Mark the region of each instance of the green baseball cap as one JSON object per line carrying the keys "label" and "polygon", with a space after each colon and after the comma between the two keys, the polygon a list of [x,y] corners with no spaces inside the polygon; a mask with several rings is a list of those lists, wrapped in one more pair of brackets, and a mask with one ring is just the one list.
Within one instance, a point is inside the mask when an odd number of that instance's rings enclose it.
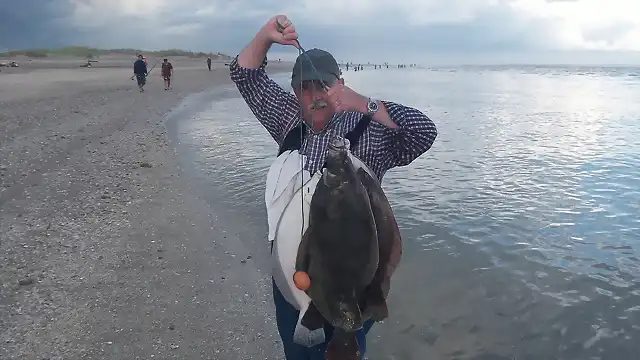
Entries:
{"label": "green baseball cap", "polygon": [[297,85],[299,86],[302,81],[316,80],[320,80],[329,85],[333,84],[336,80],[340,78],[340,69],[336,60],[329,52],[314,48],[299,55],[296,60],[292,71],[291,86],[293,87]]}

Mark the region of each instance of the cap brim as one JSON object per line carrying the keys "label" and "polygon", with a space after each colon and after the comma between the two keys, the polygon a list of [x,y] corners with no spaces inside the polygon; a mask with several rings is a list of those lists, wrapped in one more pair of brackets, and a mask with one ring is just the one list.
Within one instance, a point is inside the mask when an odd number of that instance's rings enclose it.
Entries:
{"label": "cap brim", "polygon": [[328,85],[333,84],[338,78],[337,76],[329,73],[321,73],[319,74],[315,72],[311,71],[309,72],[304,72],[301,74],[293,74],[291,81],[291,86],[294,87],[304,81],[313,81],[311,80],[321,81]]}

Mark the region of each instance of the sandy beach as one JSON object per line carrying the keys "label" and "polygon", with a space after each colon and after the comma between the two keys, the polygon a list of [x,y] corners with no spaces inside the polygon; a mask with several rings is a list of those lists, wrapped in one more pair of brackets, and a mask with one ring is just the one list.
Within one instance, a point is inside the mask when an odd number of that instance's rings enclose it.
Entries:
{"label": "sandy beach", "polygon": [[[104,60],[90,68],[80,68],[82,58],[70,64],[36,59],[19,68],[3,68],[0,74],[0,271],[0,359],[274,359],[282,357],[272,312],[270,288],[252,260],[253,250],[235,239],[233,231],[216,221],[216,210],[191,192],[191,184],[181,176],[174,149],[169,145],[165,123],[172,110],[187,96],[213,87],[231,84],[224,61],[217,61],[209,73],[204,59],[171,59],[175,69],[172,91],[164,91],[159,65],[151,74],[143,94],[131,79],[132,59],[121,60],[122,66]],[[291,64],[269,63],[269,72],[290,71]],[[156,61],[150,57],[149,68]]]}

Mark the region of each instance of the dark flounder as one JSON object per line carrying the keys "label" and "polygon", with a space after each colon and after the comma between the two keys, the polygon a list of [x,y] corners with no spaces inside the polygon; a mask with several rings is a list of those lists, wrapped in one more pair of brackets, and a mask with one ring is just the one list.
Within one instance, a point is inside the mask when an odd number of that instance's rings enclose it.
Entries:
{"label": "dark flounder", "polygon": [[320,328],[325,320],[337,329],[328,346],[327,359],[345,359],[347,354],[357,355],[359,351],[354,333],[363,326],[365,319],[360,308],[361,301],[365,296],[378,268],[379,251],[376,225],[368,194],[349,156],[344,139],[336,137],[332,140],[328,150],[326,164],[311,201],[309,217],[309,225],[300,244],[296,264],[296,271],[306,272],[310,279],[310,285],[306,292],[313,302],[303,319],[303,325],[310,329]]}
{"label": "dark flounder", "polygon": [[366,289],[373,279],[378,266],[379,251],[376,226],[367,191],[361,181],[350,159],[343,139],[335,137],[329,146],[325,168],[312,198],[309,216],[309,225],[300,244],[296,266],[296,271],[306,271],[311,281],[310,286],[306,291],[323,317],[334,326],[349,331],[355,331],[362,327],[364,322],[358,304]]}
{"label": "dark flounder", "polygon": [[309,288],[305,291],[312,301],[302,320],[302,324],[312,330],[320,328],[327,322],[335,327],[334,333],[327,347],[326,360],[359,360],[359,347],[354,333],[370,318],[378,322],[389,316],[386,301],[390,288],[390,279],[401,258],[402,246],[400,232],[391,207],[378,180],[361,168],[356,169],[349,156],[345,141],[337,136],[330,143],[324,171],[312,198],[309,217],[309,225],[300,245],[296,262],[296,271],[304,272],[310,277]]}

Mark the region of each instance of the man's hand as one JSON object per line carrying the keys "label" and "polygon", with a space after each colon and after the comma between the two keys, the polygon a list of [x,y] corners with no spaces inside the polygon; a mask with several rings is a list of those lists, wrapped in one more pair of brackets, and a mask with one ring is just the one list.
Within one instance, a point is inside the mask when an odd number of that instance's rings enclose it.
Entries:
{"label": "man's hand", "polygon": [[298,35],[294,26],[290,20],[284,15],[277,15],[270,19],[262,28],[258,33],[259,37],[267,40],[273,43],[277,43],[283,45],[288,45],[297,46]]}
{"label": "man's hand", "polygon": [[[335,113],[348,112],[353,111],[365,114],[368,112],[367,104],[369,99],[348,87],[337,82],[335,85],[331,86],[327,92],[329,105],[333,107]],[[394,123],[386,109],[386,107],[378,100],[379,110],[372,116],[372,120],[382,125],[393,129],[398,128],[398,124]]]}
{"label": "man's hand", "polygon": [[265,58],[268,51],[273,43],[288,45],[297,46],[297,41],[298,35],[290,20],[285,15],[277,15],[270,19],[258,32],[254,38],[245,49],[242,50],[237,59],[238,65],[243,68],[254,69],[259,68]]}
{"label": "man's hand", "polygon": [[368,99],[350,88],[342,84],[337,83],[330,87],[327,92],[329,105],[333,107],[335,113],[337,113],[354,111],[363,113],[367,113],[367,105]]}

